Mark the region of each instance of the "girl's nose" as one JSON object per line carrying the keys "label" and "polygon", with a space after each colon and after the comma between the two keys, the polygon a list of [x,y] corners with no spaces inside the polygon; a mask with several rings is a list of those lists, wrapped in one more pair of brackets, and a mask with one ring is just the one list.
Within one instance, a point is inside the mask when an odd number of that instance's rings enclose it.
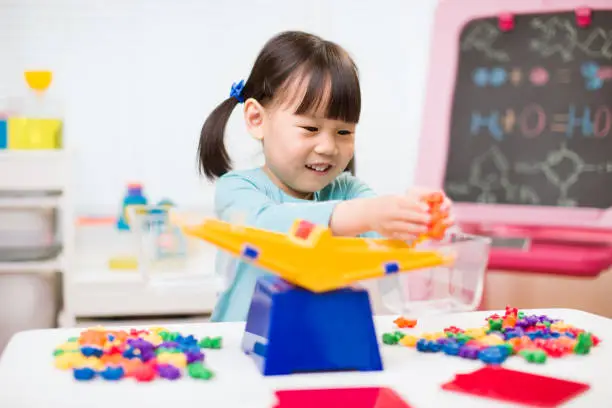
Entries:
{"label": "girl's nose", "polygon": [[317,141],[317,145],[315,147],[314,151],[319,154],[324,155],[332,156],[337,154],[337,147],[336,142],[334,137],[329,135],[325,133],[321,133]]}

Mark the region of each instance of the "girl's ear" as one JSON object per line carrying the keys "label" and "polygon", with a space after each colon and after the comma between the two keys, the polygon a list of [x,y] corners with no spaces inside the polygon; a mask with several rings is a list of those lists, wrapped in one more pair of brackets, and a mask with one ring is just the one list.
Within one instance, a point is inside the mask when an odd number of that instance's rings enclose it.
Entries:
{"label": "girl's ear", "polygon": [[245,101],[244,106],[244,117],[248,132],[250,133],[252,137],[258,140],[263,140],[264,134],[264,125],[265,109],[256,99],[250,98]]}

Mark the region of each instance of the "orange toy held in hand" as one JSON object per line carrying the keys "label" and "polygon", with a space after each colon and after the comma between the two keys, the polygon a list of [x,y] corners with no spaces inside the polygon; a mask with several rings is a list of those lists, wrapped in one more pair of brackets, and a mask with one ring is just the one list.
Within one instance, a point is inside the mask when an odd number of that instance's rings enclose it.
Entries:
{"label": "orange toy held in hand", "polygon": [[428,226],[428,231],[425,233],[420,235],[417,239],[412,242],[411,246],[413,246],[428,239],[439,240],[443,240],[448,225],[447,223],[449,212],[442,209],[445,199],[444,194],[437,192],[426,195],[422,200],[430,207],[428,211],[431,216],[431,220]]}
{"label": "orange toy held in hand", "polygon": [[448,211],[443,211],[441,207],[444,201],[444,197],[442,193],[435,192],[425,197],[424,200],[429,206],[429,212],[432,218],[428,232],[425,237],[437,240],[441,240],[444,236],[447,227],[444,223],[448,217]]}

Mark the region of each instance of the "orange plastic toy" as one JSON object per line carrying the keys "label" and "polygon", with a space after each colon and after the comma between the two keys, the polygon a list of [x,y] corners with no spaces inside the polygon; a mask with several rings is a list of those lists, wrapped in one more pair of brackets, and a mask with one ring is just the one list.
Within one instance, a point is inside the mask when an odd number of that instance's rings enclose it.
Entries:
{"label": "orange plastic toy", "polygon": [[394,322],[397,326],[399,328],[411,328],[415,327],[417,323],[417,319],[407,319],[403,317],[398,317],[398,318],[394,320]]}
{"label": "orange plastic toy", "polygon": [[411,243],[412,248],[419,243],[429,239],[438,240],[443,239],[447,228],[446,221],[448,217],[448,211],[442,211],[441,207],[444,201],[444,196],[440,193],[433,193],[424,197],[423,200],[429,207],[429,212],[432,217],[427,233],[422,234]]}
{"label": "orange plastic toy", "polygon": [[429,211],[432,217],[432,220],[428,232],[426,236],[432,239],[439,240],[443,238],[446,231],[446,227],[445,222],[448,216],[448,212],[440,210],[444,200],[444,196],[440,193],[434,193],[424,198],[429,207]]}

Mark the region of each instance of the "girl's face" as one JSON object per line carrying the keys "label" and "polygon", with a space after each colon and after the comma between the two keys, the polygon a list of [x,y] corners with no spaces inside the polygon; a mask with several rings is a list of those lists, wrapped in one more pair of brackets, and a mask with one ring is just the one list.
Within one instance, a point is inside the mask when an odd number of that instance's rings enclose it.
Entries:
{"label": "girl's face", "polygon": [[319,111],[306,115],[295,115],[301,99],[294,97],[295,103],[274,104],[264,107],[254,100],[247,100],[245,104],[245,120],[252,136],[262,141],[265,159],[264,169],[275,183],[290,195],[304,199],[312,198],[312,193],[320,190],[333,181],[347,166],[354,154],[354,142],[355,124],[324,118],[324,103]]}

